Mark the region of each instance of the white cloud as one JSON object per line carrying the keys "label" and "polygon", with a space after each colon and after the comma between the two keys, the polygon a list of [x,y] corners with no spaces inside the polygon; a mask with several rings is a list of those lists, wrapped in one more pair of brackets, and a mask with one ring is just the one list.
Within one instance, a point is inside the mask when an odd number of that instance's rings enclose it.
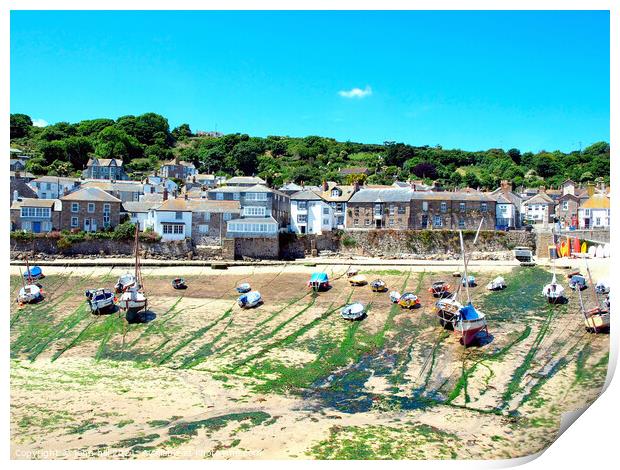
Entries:
{"label": "white cloud", "polygon": [[372,95],[372,90],[370,86],[366,85],[365,89],[355,88],[348,90],[342,90],[337,93],[342,97],[353,99],[360,99]]}
{"label": "white cloud", "polygon": [[34,118],[33,120],[32,118],[33,126],[38,127],[46,127],[48,124],[48,122],[43,119],[39,118]]}

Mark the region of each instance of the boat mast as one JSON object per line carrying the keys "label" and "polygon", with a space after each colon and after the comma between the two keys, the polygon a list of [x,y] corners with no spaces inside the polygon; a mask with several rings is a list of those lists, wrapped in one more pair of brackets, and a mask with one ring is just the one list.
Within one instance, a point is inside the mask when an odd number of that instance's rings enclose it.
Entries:
{"label": "boat mast", "polygon": [[27,270],[28,284],[32,284],[31,272],[30,269],[28,257],[26,254],[25,258]]}
{"label": "boat mast", "polygon": [[459,229],[459,234],[461,249],[463,257],[464,273],[464,277],[467,296],[468,303],[471,304],[470,294],[469,289],[469,283],[467,267],[467,261],[466,254],[464,246],[462,231],[460,230]]}
{"label": "boat mast", "polygon": [[598,303],[600,309],[603,310],[603,306],[601,302],[600,297],[597,291],[596,292],[596,287],[593,281],[589,267],[587,260],[588,259],[584,257],[584,259],[590,283],[590,286],[593,291],[594,298],[596,303]]}
{"label": "boat mast", "polygon": [[[589,323],[587,314],[584,305],[581,290],[579,286],[577,284],[576,289],[578,293],[582,314],[586,325],[587,327]],[[594,322],[594,320],[591,321],[595,333],[598,333],[597,328]]]}
{"label": "boat mast", "polygon": [[19,268],[20,276],[22,284],[22,288],[26,289],[25,288],[25,283],[24,278],[22,273],[21,268]]}

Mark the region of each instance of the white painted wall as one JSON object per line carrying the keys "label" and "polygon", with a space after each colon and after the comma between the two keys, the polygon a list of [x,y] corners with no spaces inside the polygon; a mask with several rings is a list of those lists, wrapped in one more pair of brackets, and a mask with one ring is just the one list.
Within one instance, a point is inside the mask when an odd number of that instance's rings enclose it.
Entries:
{"label": "white painted wall", "polygon": [[579,208],[578,213],[579,228],[586,228],[586,219],[589,219],[589,228],[608,228],[610,225],[610,209],[589,209]]}
{"label": "white painted wall", "polygon": [[[146,225],[150,227],[161,236],[163,241],[182,240],[191,236],[192,220],[192,211],[183,211],[181,220],[176,218],[176,212],[170,211],[163,211],[153,210],[149,212]],[[184,228],[183,233],[164,233],[163,225],[167,222],[175,223],[184,222]]]}
{"label": "white painted wall", "polygon": [[[306,228],[305,233],[312,234],[320,234],[326,231],[331,231],[334,226],[333,210],[325,201],[303,201],[291,200],[291,209],[290,224],[291,230],[297,233],[302,233],[302,225]],[[307,215],[307,222],[298,222],[298,215]],[[299,202],[307,202],[307,209],[299,209]],[[324,210],[327,210],[328,214],[324,214]]]}

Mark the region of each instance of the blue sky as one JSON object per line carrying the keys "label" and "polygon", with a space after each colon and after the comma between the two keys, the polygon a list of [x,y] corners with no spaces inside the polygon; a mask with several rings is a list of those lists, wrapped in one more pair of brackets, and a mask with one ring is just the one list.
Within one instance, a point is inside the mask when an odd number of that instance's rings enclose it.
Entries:
{"label": "blue sky", "polygon": [[329,136],[341,140],[380,143],[386,140],[473,150],[496,147],[529,150],[572,150],[609,137],[609,16],[607,12],[66,12],[38,12],[11,12],[11,112],[21,112],[50,123],[155,112],[165,115],[173,127],[187,121],[192,129],[247,133],[251,135]]}

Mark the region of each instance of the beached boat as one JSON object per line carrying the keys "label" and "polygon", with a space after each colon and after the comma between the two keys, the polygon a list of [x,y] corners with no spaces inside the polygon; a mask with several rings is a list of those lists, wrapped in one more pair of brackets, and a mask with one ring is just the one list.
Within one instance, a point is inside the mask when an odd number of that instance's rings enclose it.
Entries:
{"label": "beached boat", "polygon": [[251,291],[251,285],[248,283],[244,283],[240,284],[235,288],[238,293],[246,293]]}
{"label": "beached boat", "polygon": [[328,276],[325,272],[316,272],[311,275],[310,279],[307,284],[307,285],[316,291],[327,290],[330,286]]}
{"label": "beached boat", "polygon": [[359,269],[357,268],[350,268],[347,272],[347,277],[350,278],[358,275],[359,273]]}
{"label": "beached boat", "polygon": [[462,273],[458,271],[456,271],[452,273],[452,277],[459,278],[463,277],[462,276]]}
{"label": "beached boat", "polygon": [[341,315],[344,319],[349,320],[357,320],[361,319],[365,317],[365,309],[364,305],[358,302],[354,302],[345,306],[341,310]]}
{"label": "beached boat", "polygon": [[[435,281],[428,290],[434,297],[443,297],[449,295],[451,286],[445,281],[441,280],[439,281]],[[460,272],[459,275],[460,277]]]}
{"label": "beached boat", "polygon": [[406,292],[402,294],[397,304],[402,308],[406,308],[410,309],[420,307],[420,300],[415,294]]}
{"label": "beached boat", "polygon": [[476,281],[474,276],[464,276],[461,281],[462,285],[465,286],[467,285],[469,287],[475,287],[476,285]]}
{"label": "beached boat", "polygon": [[370,283],[371,290],[374,292],[386,292],[388,289],[386,284],[383,280],[379,279],[376,279]]}
{"label": "beached boat", "polygon": [[363,275],[358,275],[360,274],[352,276],[348,279],[351,286],[362,286],[366,284],[367,284],[367,280],[365,276]]}
{"label": "beached boat", "polygon": [[92,313],[99,314],[109,313],[113,311],[115,307],[115,303],[114,294],[108,289],[101,288],[93,290],[87,290],[85,294],[88,304]]}
{"label": "beached boat", "polygon": [[499,276],[495,278],[487,285],[487,289],[490,290],[494,291],[501,290],[507,287],[504,278],[501,276]]}
{"label": "beached boat", "polygon": [[465,346],[470,345],[474,340],[480,331],[484,330],[488,333],[487,324],[485,314],[475,309],[471,302],[457,310],[458,314],[454,323],[454,331],[460,333],[461,337],[460,342]]}
{"label": "beached boat", "polygon": [[237,300],[238,305],[242,308],[252,308],[257,306],[262,303],[262,299],[261,294],[257,291],[252,291],[254,292],[249,292],[241,295]]}
{"label": "beached boat", "polygon": [[533,262],[533,255],[532,251],[529,247],[525,247],[519,246],[521,247],[515,247],[513,253],[515,257],[519,262],[524,263],[529,263]]}
{"label": "beached boat", "polygon": [[34,266],[30,268],[27,268],[25,272],[23,273],[23,277],[26,279],[37,280],[44,278],[44,276],[42,270],[39,266]]}
{"label": "beached boat", "polygon": [[439,318],[440,325],[446,329],[453,330],[454,328],[454,322],[458,315],[458,310],[464,306],[453,297],[439,299],[435,304],[435,315]]}
{"label": "beached boat", "polygon": [[604,295],[609,293],[610,291],[610,287],[609,283],[605,280],[602,280],[596,283],[595,289],[596,293]]}
{"label": "beached boat", "polygon": [[[608,332],[610,326],[609,303],[601,300],[601,295],[595,288],[591,289],[595,307],[591,308],[586,308],[582,294],[581,289],[577,289],[578,295],[579,295],[580,307],[583,313],[586,331],[592,333],[601,333]],[[590,284],[593,285],[593,279],[586,259],[585,261],[586,268]]]}
{"label": "beached boat", "polygon": [[187,289],[188,287],[184,278],[176,278],[171,281],[172,288],[180,290],[184,289]]}
{"label": "beached boat", "polygon": [[134,274],[130,273],[123,274],[125,275],[120,276],[115,286],[115,292],[120,293],[124,292],[131,287],[136,286],[136,278]]}
{"label": "beached boat", "polygon": [[398,303],[398,300],[399,302],[401,296],[400,292],[396,291],[391,291],[389,294],[390,301],[393,303]]}
{"label": "beached boat", "polygon": [[134,253],[135,259],[134,274],[126,274],[120,278],[116,288],[121,287],[121,295],[118,301],[118,306],[129,314],[136,313],[147,308],[148,301],[146,295],[143,290],[143,280],[141,274],[139,252],[138,226],[136,224],[134,240]]}
{"label": "beached boat", "polygon": [[564,297],[564,288],[557,281],[555,273],[554,272],[551,283],[544,286],[542,291],[542,295],[546,297],[549,303],[559,303],[563,301]]}
{"label": "beached boat", "polygon": [[31,303],[35,303],[43,299],[43,296],[40,287],[35,284],[27,284],[22,287],[19,292],[17,301],[21,304]]}
{"label": "beached boat", "polygon": [[573,290],[583,290],[587,288],[587,285],[585,277],[581,275],[575,275],[570,278],[569,283],[569,287]]}

